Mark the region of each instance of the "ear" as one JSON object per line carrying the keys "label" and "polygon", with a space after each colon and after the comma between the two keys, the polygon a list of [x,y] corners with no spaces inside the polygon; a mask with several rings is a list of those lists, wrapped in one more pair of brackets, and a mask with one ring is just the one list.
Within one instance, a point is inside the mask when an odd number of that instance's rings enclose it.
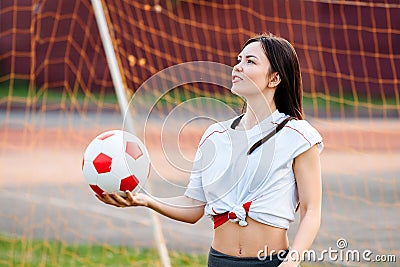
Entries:
{"label": "ear", "polygon": [[271,74],[269,78],[268,87],[270,88],[274,88],[278,86],[281,81],[281,78],[278,72],[275,72]]}

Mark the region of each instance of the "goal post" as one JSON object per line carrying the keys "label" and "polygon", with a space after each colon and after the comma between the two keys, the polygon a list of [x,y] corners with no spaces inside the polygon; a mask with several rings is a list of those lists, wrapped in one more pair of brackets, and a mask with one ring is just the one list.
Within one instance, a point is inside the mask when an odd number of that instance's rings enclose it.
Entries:
{"label": "goal post", "polygon": [[[122,117],[124,120],[124,128],[130,132],[136,134],[132,115],[129,108],[129,104],[126,93],[126,87],[123,81],[123,76],[121,75],[120,68],[114,48],[107,22],[106,16],[107,12],[106,7],[101,0],[91,0],[93,7],[102,42],[105,52],[107,61],[111,75],[121,112]],[[161,224],[157,213],[149,208],[149,213],[152,220],[153,233],[158,252],[163,266],[168,267],[172,266],[169,258],[168,251],[163,233]],[[145,185],[147,192],[152,193],[150,182],[148,181]]]}
{"label": "goal post", "polygon": [[122,118],[124,118],[124,125],[127,130],[135,134],[135,129],[132,116],[129,110],[129,105],[126,94],[126,86],[123,81],[123,76],[121,75],[120,68],[114,48],[110,33],[107,22],[106,16],[107,12],[104,10],[106,6],[102,4],[102,0],[91,0],[96,20],[101,38],[105,53],[115,90],[118,101],[121,111]]}

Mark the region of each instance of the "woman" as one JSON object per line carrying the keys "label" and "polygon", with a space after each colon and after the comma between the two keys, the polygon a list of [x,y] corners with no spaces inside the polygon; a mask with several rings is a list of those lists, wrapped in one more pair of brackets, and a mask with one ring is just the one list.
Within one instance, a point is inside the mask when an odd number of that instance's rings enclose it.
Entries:
{"label": "woman", "polygon": [[[232,92],[244,98],[246,103],[245,112],[239,116],[227,121],[211,125],[204,134],[199,145],[188,187],[183,196],[165,199],[158,199],[141,193],[127,194],[127,199],[114,194],[104,194],[98,197],[101,201],[118,207],[145,206],[173,219],[194,224],[205,214],[214,220],[214,236],[209,255],[208,266],[298,266],[302,253],[310,247],[319,228],[321,215],[321,182],[319,153],[322,149],[322,139],[318,132],[303,119],[301,74],[297,56],[293,47],[284,39],[268,33],[249,39],[245,44],[232,71]],[[294,217],[296,209],[300,210],[300,225],[289,250],[287,230]]]}

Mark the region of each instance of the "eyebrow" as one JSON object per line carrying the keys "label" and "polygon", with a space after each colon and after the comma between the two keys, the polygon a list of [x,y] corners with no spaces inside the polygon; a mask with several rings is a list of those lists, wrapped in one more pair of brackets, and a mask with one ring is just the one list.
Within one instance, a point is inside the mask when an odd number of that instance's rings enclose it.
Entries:
{"label": "eyebrow", "polygon": [[[254,55],[247,55],[245,56],[247,59],[252,57],[258,59],[258,57]],[[243,56],[239,55],[238,54],[238,59],[240,56],[240,58]]]}

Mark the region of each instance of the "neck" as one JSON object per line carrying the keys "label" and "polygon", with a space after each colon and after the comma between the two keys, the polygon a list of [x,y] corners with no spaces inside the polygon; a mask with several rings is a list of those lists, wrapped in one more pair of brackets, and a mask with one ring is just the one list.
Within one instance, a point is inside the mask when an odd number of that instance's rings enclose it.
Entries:
{"label": "neck", "polygon": [[271,97],[261,97],[259,96],[252,99],[246,99],[246,111],[241,121],[242,124],[245,129],[249,129],[256,125],[271,115],[277,109],[273,100],[273,96]]}

